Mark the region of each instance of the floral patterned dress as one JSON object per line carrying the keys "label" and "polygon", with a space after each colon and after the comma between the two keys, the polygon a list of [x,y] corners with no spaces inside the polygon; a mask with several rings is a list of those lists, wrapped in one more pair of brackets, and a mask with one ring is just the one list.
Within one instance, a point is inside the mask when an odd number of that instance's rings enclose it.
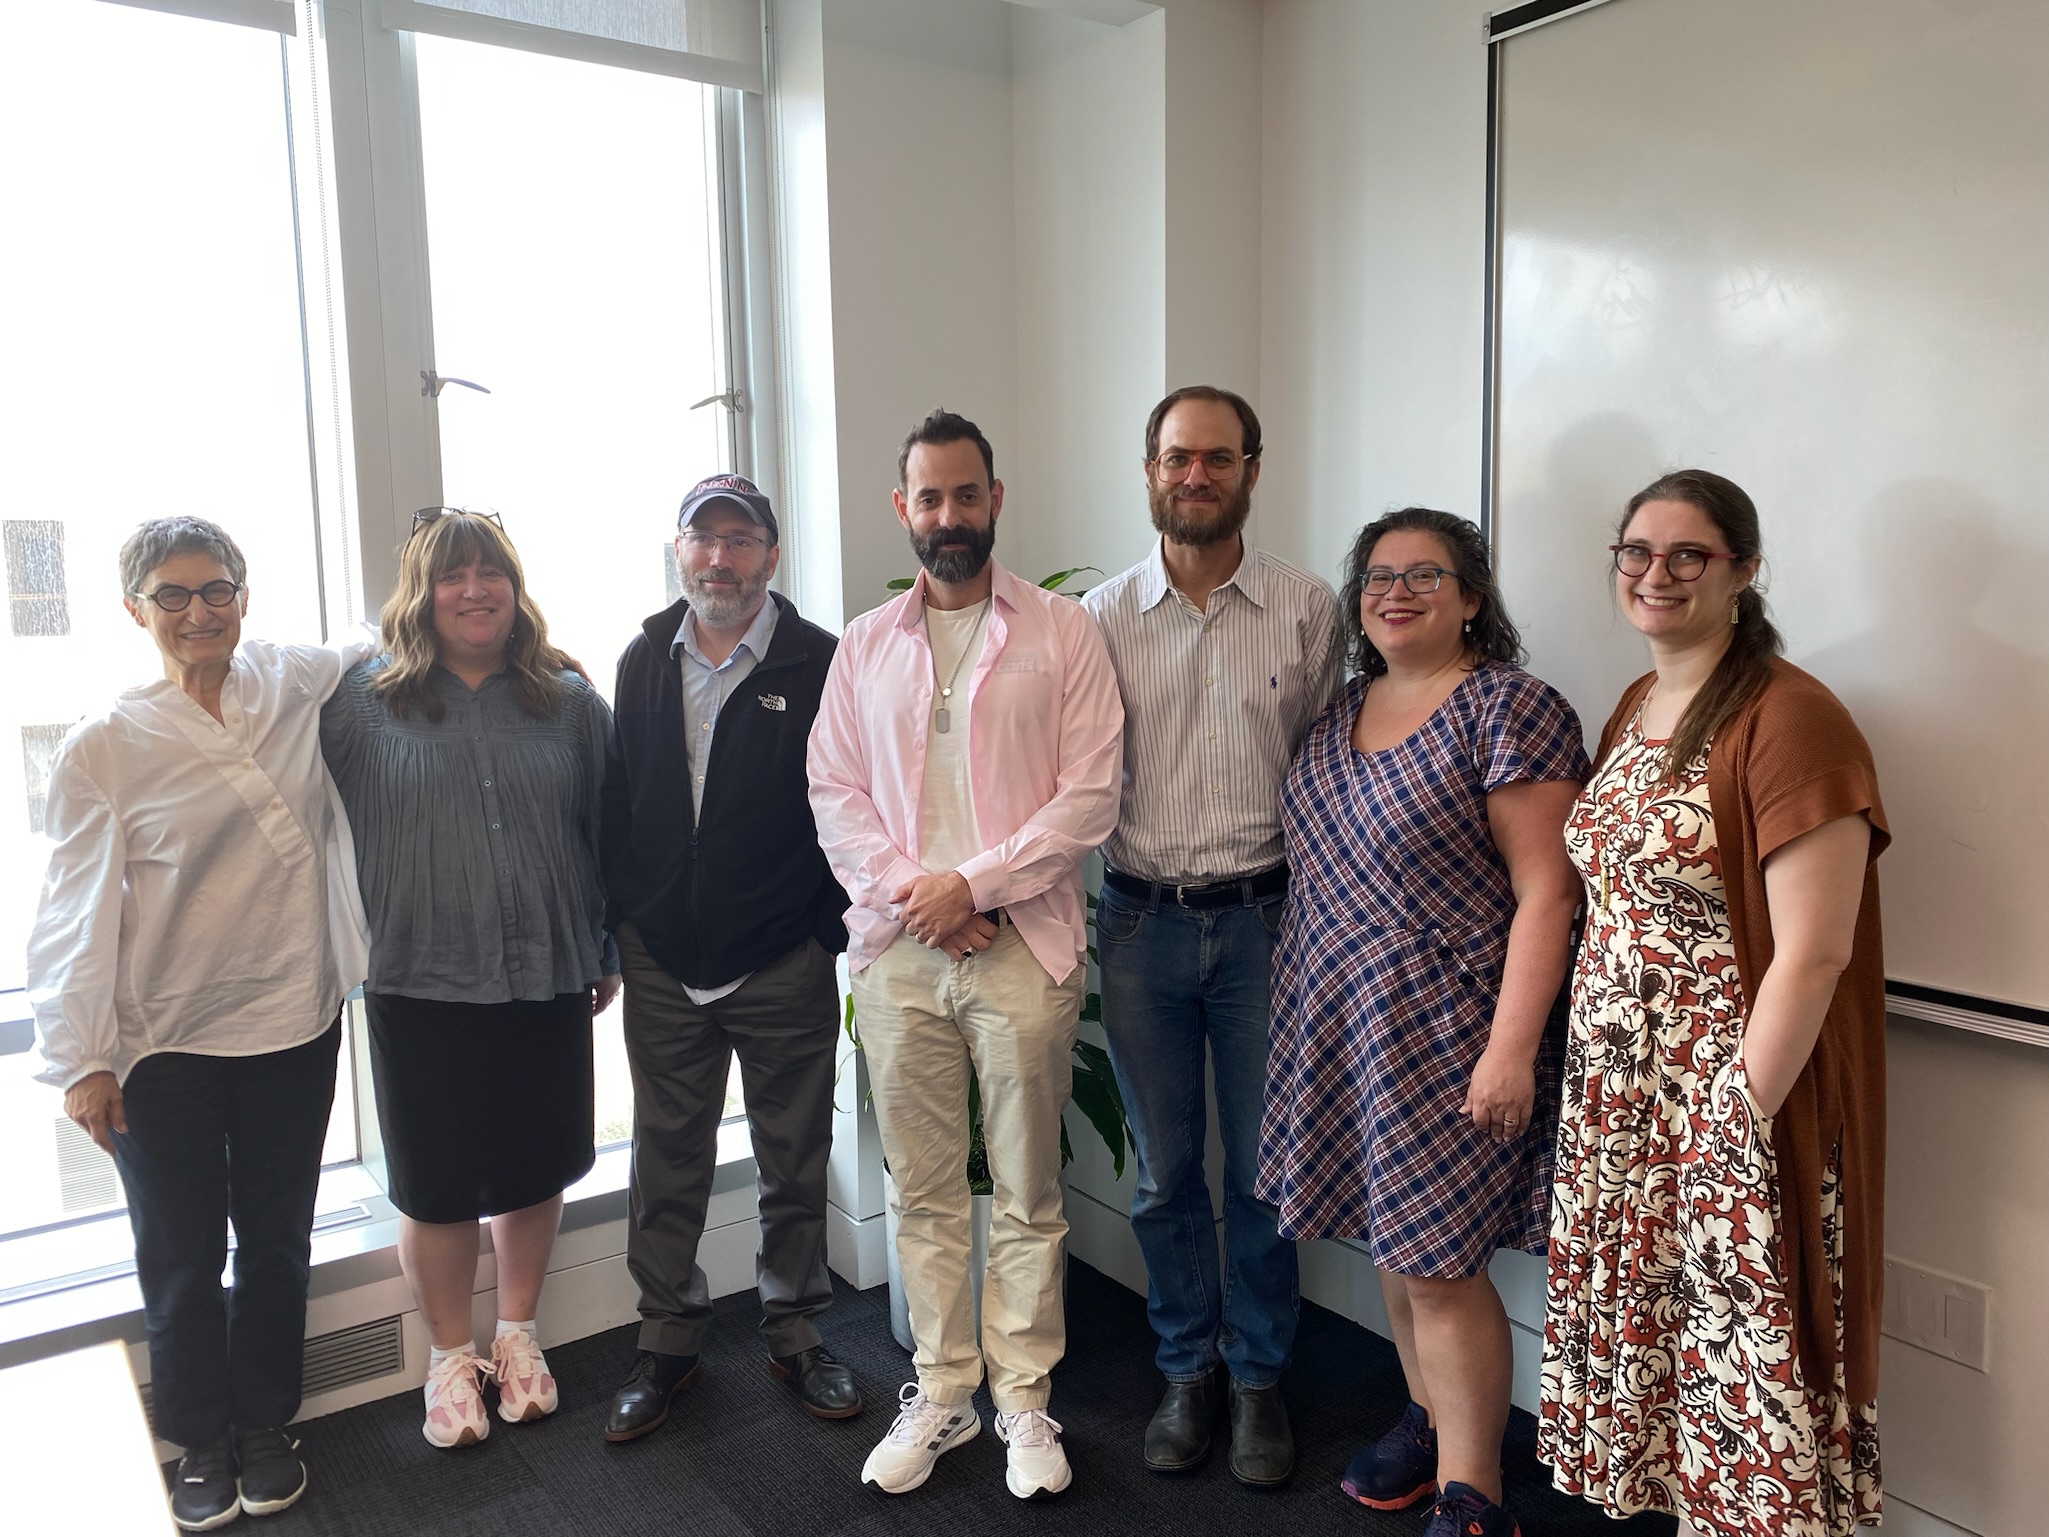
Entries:
{"label": "floral patterned dress", "polygon": [[[1842,1537],[1880,1510],[1875,1409],[1848,1404],[1840,1366],[1832,1383],[1803,1382],[1781,1270],[1778,1184],[1770,1118],[1761,1115],[1737,1056],[1747,1005],[1739,979],[1702,753],[1675,785],[1661,782],[1664,753],[1631,722],[1576,804],[1567,826],[1568,851],[1588,884],[1590,916],[1574,979],[1555,1179],[1538,1445],[1558,1487],[1598,1502],[1614,1515],[1665,1509],[1724,1537]],[[1839,1185],[1833,1167],[1823,1184],[1821,1218],[1841,1315]]]}

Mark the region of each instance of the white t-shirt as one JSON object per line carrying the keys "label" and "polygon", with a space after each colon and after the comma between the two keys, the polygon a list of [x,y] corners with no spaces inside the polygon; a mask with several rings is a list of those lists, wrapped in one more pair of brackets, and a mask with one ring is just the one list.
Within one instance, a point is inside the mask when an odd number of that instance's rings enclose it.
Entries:
{"label": "white t-shirt", "polygon": [[[977,833],[967,751],[969,683],[984,644],[988,606],[985,602],[960,610],[942,611],[926,605],[925,622],[936,668],[927,736],[919,826],[919,862],[928,873],[951,872],[984,849]],[[937,713],[942,706],[949,711],[949,731],[936,730]],[[940,689],[951,676],[953,680],[951,700],[941,700]]]}

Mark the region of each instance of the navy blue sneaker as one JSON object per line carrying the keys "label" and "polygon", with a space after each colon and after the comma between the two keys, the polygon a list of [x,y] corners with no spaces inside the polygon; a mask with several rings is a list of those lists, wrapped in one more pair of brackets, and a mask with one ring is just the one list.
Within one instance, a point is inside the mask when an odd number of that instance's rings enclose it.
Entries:
{"label": "navy blue sneaker", "polygon": [[1359,1503],[1378,1510],[1405,1509],[1436,1492],[1437,1439],[1423,1407],[1411,1401],[1401,1419],[1370,1446],[1359,1451],[1349,1463],[1341,1484],[1346,1494]]}
{"label": "navy blue sneaker", "polygon": [[1472,1487],[1456,1481],[1445,1483],[1423,1537],[1521,1537],[1519,1526],[1511,1515],[1499,1505],[1488,1500]]}

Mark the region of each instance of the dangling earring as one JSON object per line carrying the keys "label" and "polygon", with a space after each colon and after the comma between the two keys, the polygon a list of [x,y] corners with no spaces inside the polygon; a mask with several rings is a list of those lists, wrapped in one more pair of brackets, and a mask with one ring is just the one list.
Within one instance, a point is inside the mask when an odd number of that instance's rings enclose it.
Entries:
{"label": "dangling earring", "polygon": [[1463,623],[1463,634],[1469,637],[1471,634],[1471,622],[1468,620]]}
{"label": "dangling earring", "polygon": [[1740,624],[1740,603],[1738,599],[1732,598],[1730,625],[1734,627]]}

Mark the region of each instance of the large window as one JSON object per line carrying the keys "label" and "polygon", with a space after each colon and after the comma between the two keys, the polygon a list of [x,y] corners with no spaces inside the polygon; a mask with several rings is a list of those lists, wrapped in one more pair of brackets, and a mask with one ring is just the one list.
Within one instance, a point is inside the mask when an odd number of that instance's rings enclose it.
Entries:
{"label": "large window", "polygon": [[[450,504],[496,509],[502,516],[555,641],[581,660],[609,699],[614,661],[643,617],[669,604],[675,512],[689,484],[732,467],[730,416],[715,398],[728,388],[720,227],[716,90],[694,82],[425,35],[415,41],[435,358],[439,371],[484,386],[443,385],[438,415],[443,495]],[[624,1141],[630,1134],[632,1107],[618,1004],[596,1023],[599,1141]]]}
{"label": "large window", "polygon": [[[280,639],[320,641],[326,631],[317,489],[309,448],[309,389],[284,43],[277,33],[83,0],[18,0],[0,8],[0,204],[9,234],[0,244],[0,560],[5,566],[7,617],[0,633],[0,999],[0,1234],[59,1222],[121,1203],[110,1161],[63,1116],[58,1095],[31,1080],[38,1067],[23,993],[25,944],[49,847],[42,821],[50,758],[68,726],[161,671],[155,651],[122,607],[114,554],[145,517],[200,513],[227,526],[250,558],[251,631]],[[356,1153],[353,1087],[346,1079],[328,1150],[336,1160]]]}
{"label": "large window", "polygon": [[[756,474],[744,297],[743,138],[758,131],[759,27],[753,0],[674,0],[650,33],[630,0],[336,0],[8,0],[0,11],[0,523],[0,908],[0,1238],[0,1299],[53,1264],[96,1274],[125,1260],[118,1181],[42,1084],[24,994],[24,945],[49,847],[43,817],[51,759],[70,724],[158,671],[156,653],[120,605],[114,552],[143,518],[190,511],[225,524],[250,557],[250,633],[285,641],[337,640],[384,598],[413,507],[445,502],[499,511],[554,633],[609,697],[614,660],[642,618],[674,600],[673,513],[689,483],[724,469]],[[371,1096],[348,1049],[327,1145],[336,1221],[354,1210],[376,1165]],[[598,1025],[598,1142],[630,1136],[631,1095],[616,1007]]]}

